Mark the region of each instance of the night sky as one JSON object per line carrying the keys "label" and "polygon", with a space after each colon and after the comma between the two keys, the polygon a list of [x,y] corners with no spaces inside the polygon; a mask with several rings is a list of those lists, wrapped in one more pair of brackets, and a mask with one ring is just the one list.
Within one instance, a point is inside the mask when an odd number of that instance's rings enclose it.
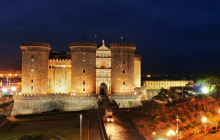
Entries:
{"label": "night sky", "polygon": [[[51,44],[52,50],[63,51],[69,51],[69,43],[75,41],[80,41],[84,40],[91,41],[95,40],[96,33],[99,44],[104,39],[107,44],[111,42],[129,42],[136,43],[137,47],[137,54],[142,55],[142,74],[185,74],[203,72],[220,72],[220,67],[219,63],[220,57],[220,0],[140,0],[0,0],[0,69],[19,68],[21,56],[19,46],[21,42],[32,41],[43,41]],[[120,40],[122,35],[125,40]]]}

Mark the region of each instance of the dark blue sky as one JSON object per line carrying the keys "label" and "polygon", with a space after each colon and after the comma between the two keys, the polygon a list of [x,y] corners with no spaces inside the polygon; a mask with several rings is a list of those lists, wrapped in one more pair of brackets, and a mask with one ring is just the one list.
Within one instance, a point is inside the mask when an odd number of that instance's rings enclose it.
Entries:
{"label": "dark blue sky", "polygon": [[151,73],[155,74],[160,73],[187,73],[208,72],[220,72],[220,67],[219,63],[220,57],[220,2],[217,0],[142,0],[11,0],[0,0],[0,69],[13,65],[17,66],[20,58],[20,50],[19,46],[21,42],[30,41],[42,41],[51,43],[53,50],[62,51],[68,51],[69,43],[75,41],[82,40],[83,36],[90,41],[94,41],[94,35],[96,34],[100,43],[103,38],[106,42],[121,41],[119,36],[123,36],[125,42],[135,42],[137,45],[137,53],[142,55],[142,73]]}

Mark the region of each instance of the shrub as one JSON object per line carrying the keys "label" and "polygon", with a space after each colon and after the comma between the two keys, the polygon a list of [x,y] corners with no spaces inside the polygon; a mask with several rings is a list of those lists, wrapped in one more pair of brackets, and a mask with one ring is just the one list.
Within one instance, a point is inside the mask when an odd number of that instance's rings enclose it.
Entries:
{"label": "shrub", "polygon": [[198,111],[202,110],[202,108],[200,104],[195,104],[195,108],[197,112]]}
{"label": "shrub", "polygon": [[185,122],[189,119],[185,116],[183,116],[182,118],[181,116],[181,121],[184,122]]}
{"label": "shrub", "polygon": [[193,128],[195,126],[191,123],[190,123],[186,125],[190,128]]}
{"label": "shrub", "polygon": [[156,119],[154,119],[153,122],[153,124],[157,124],[156,125],[160,122]]}
{"label": "shrub", "polygon": [[163,118],[162,116],[162,122],[164,122],[164,123],[168,121],[169,120],[168,116],[164,116]]}

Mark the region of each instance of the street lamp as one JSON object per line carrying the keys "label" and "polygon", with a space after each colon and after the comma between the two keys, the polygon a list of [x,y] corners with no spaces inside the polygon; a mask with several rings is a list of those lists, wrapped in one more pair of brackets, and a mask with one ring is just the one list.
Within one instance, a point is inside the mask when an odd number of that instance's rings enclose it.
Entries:
{"label": "street lamp", "polygon": [[204,130],[206,130],[205,123],[207,122],[207,118],[206,117],[202,117],[201,121],[204,123]]}
{"label": "street lamp", "polygon": [[202,117],[202,122],[205,123],[207,122],[207,118],[206,117]]}
{"label": "street lamp", "polygon": [[7,88],[2,88],[2,92],[5,93],[8,91]]}
{"label": "street lamp", "polygon": [[209,92],[209,88],[205,86],[201,87],[201,92],[205,94],[208,94]]}
{"label": "street lamp", "polygon": [[11,87],[11,89],[13,92],[16,91],[16,87]]}

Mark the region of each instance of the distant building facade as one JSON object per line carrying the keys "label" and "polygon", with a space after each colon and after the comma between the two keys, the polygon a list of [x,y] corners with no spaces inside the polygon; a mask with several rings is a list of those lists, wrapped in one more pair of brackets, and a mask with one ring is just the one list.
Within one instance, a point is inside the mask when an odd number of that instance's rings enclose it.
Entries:
{"label": "distant building facade", "polygon": [[193,80],[144,80],[143,83],[143,87],[136,91],[141,91],[143,95],[142,99],[144,100],[148,100],[153,98],[152,97],[156,96],[160,90],[160,89],[164,88],[162,89],[169,89],[173,87],[187,87],[185,86],[190,85],[194,83]]}

